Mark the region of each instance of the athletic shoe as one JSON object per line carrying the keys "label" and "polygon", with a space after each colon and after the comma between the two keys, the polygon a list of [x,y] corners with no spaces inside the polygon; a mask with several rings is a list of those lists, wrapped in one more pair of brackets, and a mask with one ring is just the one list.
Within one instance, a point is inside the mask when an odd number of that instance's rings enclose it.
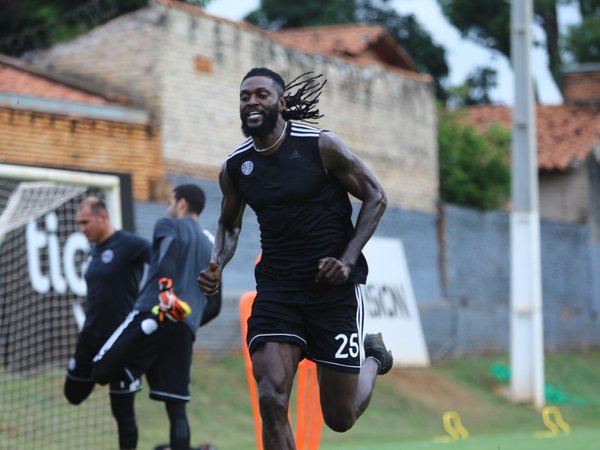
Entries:
{"label": "athletic shoe", "polygon": [[378,362],[379,366],[378,374],[382,375],[388,372],[392,368],[393,362],[392,352],[386,348],[382,338],[381,332],[376,334],[366,334],[364,341],[365,356],[373,358]]}
{"label": "athletic shoe", "polygon": [[[190,450],[218,450],[213,445],[209,444],[201,444],[200,446],[196,447],[191,447]],[[154,450],[170,450],[170,445],[168,444],[162,444],[155,447]]]}

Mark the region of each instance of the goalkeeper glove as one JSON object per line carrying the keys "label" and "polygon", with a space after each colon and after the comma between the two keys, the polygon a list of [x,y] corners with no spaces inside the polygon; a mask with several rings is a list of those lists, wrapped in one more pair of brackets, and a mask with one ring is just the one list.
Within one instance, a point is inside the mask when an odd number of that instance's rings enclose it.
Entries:
{"label": "goalkeeper glove", "polygon": [[181,321],[191,314],[191,308],[189,304],[177,297],[173,290],[173,283],[172,279],[165,277],[158,280],[159,288],[159,304],[152,310],[154,311],[157,309],[159,323],[164,323],[165,318],[175,322]]}

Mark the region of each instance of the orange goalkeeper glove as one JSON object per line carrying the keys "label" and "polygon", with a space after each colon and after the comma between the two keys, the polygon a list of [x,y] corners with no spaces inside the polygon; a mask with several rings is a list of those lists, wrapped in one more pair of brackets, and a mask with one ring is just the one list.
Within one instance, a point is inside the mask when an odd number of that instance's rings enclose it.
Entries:
{"label": "orange goalkeeper glove", "polygon": [[172,279],[165,277],[158,280],[159,288],[159,304],[153,310],[158,309],[158,321],[162,324],[165,318],[175,322],[182,321],[191,314],[191,308],[189,304],[177,297],[173,290],[173,283]]}

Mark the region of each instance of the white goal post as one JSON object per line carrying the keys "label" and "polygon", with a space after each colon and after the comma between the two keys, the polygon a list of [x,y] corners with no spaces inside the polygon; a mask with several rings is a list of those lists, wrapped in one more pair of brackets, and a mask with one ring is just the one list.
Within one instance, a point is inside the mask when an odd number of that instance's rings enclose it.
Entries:
{"label": "white goal post", "polygon": [[107,387],[97,386],[91,396],[79,406],[70,405],[62,394],[68,358],[73,354],[82,322],[81,307],[87,291],[83,274],[87,265],[89,243],[76,224],[75,216],[80,203],[87,195],[97,195],[105,201],[113,225],[118,229],[122,228],[121,185],[119,176],[40,167],[14,165],[0,163],[0,425],[0,448],[44,448],[50,449],[113,448],[116,444],[116,427],[110,411]]}
{"label": "white goal post", "polygon": [[105,191],[105,201],[113,226],[119,230],[122,226],[122,222],[120,192],[120,181],[118,176],[47,168],[43,167],[24,166],[7,164],[0,164],[0,179],[12,179],[24,181],[42,181],[53,182],[68,185],[74,185],[100,188]]}

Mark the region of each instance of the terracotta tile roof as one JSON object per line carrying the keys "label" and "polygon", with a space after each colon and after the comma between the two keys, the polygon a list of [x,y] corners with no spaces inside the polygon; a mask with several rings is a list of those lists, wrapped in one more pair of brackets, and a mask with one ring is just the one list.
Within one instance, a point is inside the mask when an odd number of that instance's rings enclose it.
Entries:
{"label": "terracotta tile roof", "polygon": [[4,66],[0,64],[0,92],[24,95],[43,98],[59,100],[67,100],[93,104],[105,104],[109,103],[105,99],[87,94],[82,92],[48,80],[19,70],[11,67]]}
{"label": "terracotta tile roof", "polygon": [[[567,170],[575,163],[584,160],[596,145],[600,145],[600,110],[591,106],[571,105],[537,105],[536,110],[537,144],[538,150],[538,168],[542,170]],[[484,105],[467,108],[469,119],[483,132],[491,123],[497,123],[510,128],[512,124],[512,109],[505,106]]]}
{"label": "terracotta tile roof", "polygon": [[[305,53],[339,57],[347,61],[364,65],[382,64],[388,69],[401,72],[405,76],[428,82],[433,81],[430,75],[416,72],[415,65],[410,57],[382,27],[357,24],[349,24],[279,30],[275,32],[265,30],[243,21],[234,21],[207,13],[201,8],[194,5],[175,0],[157,0],[159,4],[166,7],[179,9],[193,15],[209,17],[218,22],[232,24],[239,28],[256,32],[280,44]],[[316,33],[330,45],[326,45],[320,41],[315,45],[314,33]]]}
{"label": "terracotta tile roof", "polygon": [[125,99],[115,94],[102,92],[101,89],[90,86],[86,83],[70,79],[26,63],[20,60],[0,54],[0,93],[7,93],[56,100],[63,100],[91,104],[104,105],[118,103],[126,103]]}
{"label": "terracotta tile roof", "polygon": [[306,53],[315,53],[339,57],[362,63],[383,63],[410,71],[415,71],[415,65],[410,57],[381,26],[358,24],[339,24],[334,25],[283,29],[270,33],[273,39],[283,45],[294,48]]}

